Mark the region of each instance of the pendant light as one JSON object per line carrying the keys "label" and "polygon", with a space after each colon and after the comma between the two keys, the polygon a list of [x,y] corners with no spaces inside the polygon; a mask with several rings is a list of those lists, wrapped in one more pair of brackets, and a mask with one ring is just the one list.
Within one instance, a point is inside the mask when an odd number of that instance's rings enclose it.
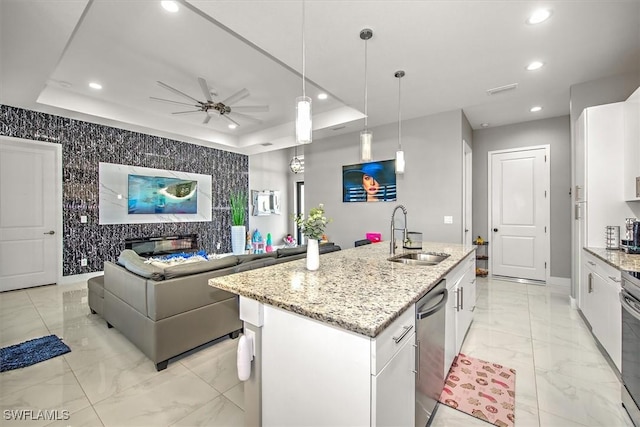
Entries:
{"label": "pendant light", "polygon": [[370,162],[372,159],[372,134],[368,129],[368,116],[367,107],[368,103],[367,80],[367,41],[372,38],[373,34],[371,29],[366,28],[360,31],[360,37],[365,43],[365,67],[364,80],[365,84],[364,99],[364,128],[360,135],[360,156],[362,162]]}
{"label": "pendant light", "polygon": [[302,5],[302,85],[303,93],[301,97],[296,98],[296,119],[295,123],[296,139],[296,144],[308,144],[312,142],[312,121],[311,98],[306,96],[305,87],[305,5],[305,1],[303,0]]}
{"label": "pendant light", "polygon": [[295,153],[289,164],[291,172],[295,174],[301,173],[302,169],[302,163],[298,157],[297,152],[297,143],[294,148],[295,149],[294,153]]}
{"label": "pendant light", "polygon": [[401,78],[405,76],[405,72],[399,69],[394,75],[398,80],[398,149],[396,152],[396,174],[403,174],[405,170],[405,162],[404,153],[402,149],[401,140]]}

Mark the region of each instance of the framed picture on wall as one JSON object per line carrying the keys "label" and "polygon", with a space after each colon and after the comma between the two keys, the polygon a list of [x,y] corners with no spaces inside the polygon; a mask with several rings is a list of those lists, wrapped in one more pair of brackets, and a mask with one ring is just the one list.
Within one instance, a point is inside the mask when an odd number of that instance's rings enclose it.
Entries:
{"label": "framed picture on wall", "polygon": [[343,166],[343,202],[364,202],[397,201],[395,166],[395,160],[386,160],[384,161],[370,162]]}

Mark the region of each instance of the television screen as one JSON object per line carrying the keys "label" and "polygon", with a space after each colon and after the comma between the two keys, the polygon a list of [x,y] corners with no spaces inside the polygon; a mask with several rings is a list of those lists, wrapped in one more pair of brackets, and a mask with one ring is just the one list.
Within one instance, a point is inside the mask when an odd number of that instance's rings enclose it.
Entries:
{"label": "television screen", "polygon": [[193,180],[187,180],[170,177],[156,177],[130,174],[128,177],[128,214],[197,214],[197,181]]}
{"label": "television screen", "polygon": [[384,161],[372,162],[343,166],[343,202],[366,202],[389,201],[397,201],[396,188],[395,160],[386,160]]}

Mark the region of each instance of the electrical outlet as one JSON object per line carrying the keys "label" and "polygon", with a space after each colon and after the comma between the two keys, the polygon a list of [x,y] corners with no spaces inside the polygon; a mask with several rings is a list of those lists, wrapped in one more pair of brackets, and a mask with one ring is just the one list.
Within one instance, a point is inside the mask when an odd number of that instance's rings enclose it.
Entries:
{"label": "electrical outlet", "polygon": [[453,222],[453,216],[444,216],[444,223],[447,224],[452,224]]}
{"label": "electrical outlet", "polygon": [[87,266],[87,260],[86,258],[82,258],[80,262],[80,265],[83,266]]}
{"label": "electrical outlet", "polygon": [[80,218],[80,222],[83,223],[87,223],[87,216],[85,215],[81,215]]}

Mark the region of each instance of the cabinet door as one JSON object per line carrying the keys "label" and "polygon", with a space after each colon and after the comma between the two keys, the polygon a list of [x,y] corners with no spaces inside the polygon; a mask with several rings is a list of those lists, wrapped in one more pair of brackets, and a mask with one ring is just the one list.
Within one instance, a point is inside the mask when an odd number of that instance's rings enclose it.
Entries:
{"label": "cabinet door", "polygon": [[414,426],[415,409],[415,334],[413,334],[382,370],[378,375],[372,376],[372,426]]}
{"label": "cabinet door", "polygon": [[602,324],[599,324],[599,329],[594,333],[618,369],[621,370],[621,305],[619,299],[619,293],[620,289],[619,278],[614,275],[603,278],[598,282],[598,288],[601,292],[599,301],[602,307],[603,313]]}
{"label": "cabinet door", "polygon": [[457,292],[456,285],[455,282],[452,286],[448,286],[448,299],[445,310],[445,343],[444,366],[444,377],[446,377],[453,361],[457,354],[456,349],[456,332]]}
{"label": "cabinet door", "polygon": [[626,201],[635,201],[640,200],[640,183],[638,179],[640,176],[640,88],[625,102],[625,115],[624,120],[625,124],[624,135],[625,142],[624,147],[625,154],[624,173],[625,180],[624,187]]}
{"label": "cabinet door", "polygon": [[476,296],[475,287],[475,269],[473,265],[470,265],[458,285],[458,293],[459,307],[457,312],[456,327],[456,354],[460,351],[465,337],[473,318],[473,311],[475,307],[475,300]]}
{"label": "cabinet door", "polygon": [[583,287],[580,294],[580,308],[584,316],[593,330],[594,329],[594,325],[597,321],[596,287],[595,282],[597,274],[593,268],[596,264],[586,258],[582,267],[582,278],[581,283]]}

